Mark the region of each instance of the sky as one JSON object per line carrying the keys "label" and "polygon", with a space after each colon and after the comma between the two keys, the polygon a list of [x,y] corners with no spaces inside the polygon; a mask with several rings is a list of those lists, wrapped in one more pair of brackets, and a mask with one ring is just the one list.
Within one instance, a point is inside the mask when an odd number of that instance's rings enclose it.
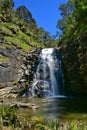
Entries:
{"label": "sky", "polygon": [[44,28],[44,30],[48,31],[51,35],[55,35],[57,30],[56,25],[57,25],[57,21],[61,18],[60,11],[59,12],[58,8],[61,3],[65,3],[69,0],[14,0],[15,5],[14,8],[16,9],[18,7],[22,5],[25,5],[29,10],[32,14],[33,18],[35,18],[35,19],[37,23],[38,27],[40,27]]}

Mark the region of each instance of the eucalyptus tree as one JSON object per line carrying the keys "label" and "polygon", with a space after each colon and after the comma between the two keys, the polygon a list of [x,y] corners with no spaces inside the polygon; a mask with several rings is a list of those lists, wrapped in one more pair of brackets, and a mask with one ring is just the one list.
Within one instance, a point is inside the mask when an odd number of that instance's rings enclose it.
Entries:
{"label": "eucalyptus tree", "polygon": [[3,15],[4,16],[6,21],[8,21],[8,22],[12,20],[13,10],[14,3],[13,0],[0,0],[0,10]]}
{"label": "eucalyptus tree", "polygon": [[[66,31],[69,26],[69,24],[73,23],[74,20],[73,13],[75,9],[74,2],[74,0],[70,0],[66,3],[61,4],[59,8],[60,12],[60,14],[62,17],[62,18],[58,20],[57,24],[57,28],[63,33],[61,33],[62,35],[61,36],[66,33]],[[58,32],[59,34],[59,31]]]}
{"label": "eucalyptus tree", "polygon": [[24,6],[19,6],[16,11],[17,13],[21,18],[23,20],[27,22],[31,22],[32,16],[31,12]]}
{"label": "eucalyptus tree", "polygon": [[87,16],[87,1],[85,0],[81,0],[83,1],[79,0],[78,1],[76,0],[70,0],[65,4],[61,4],[59,8],[61,16],[63,17],[58,21],[57,26],[57,27],[59,31],[59,32],[57,33],[62,32],[62,35],[70,33],[70,35],[75,34],[73,35],[78,35],[78,31],[80,32],[86,28]]}

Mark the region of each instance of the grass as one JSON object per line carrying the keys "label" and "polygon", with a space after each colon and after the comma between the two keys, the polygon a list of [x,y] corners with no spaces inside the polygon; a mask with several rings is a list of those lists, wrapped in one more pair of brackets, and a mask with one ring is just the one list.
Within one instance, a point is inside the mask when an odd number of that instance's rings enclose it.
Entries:
{"label": "grass", "polygon": [[75,120],[86,120],[87,119],[87,115],[82,113],[83,114],[80,113],[79,115],[79,113],[75,115],[75,113],[69,113],[71,114],[67,114],[63,117],[71,120],[77,119]]}
{"label": "grass", "polygon": [[6,27],[11,30],[14,29],[15,33],[16,32],[20,30],[18,26],[12,23],[9,23],[5,24]]}
{"label": "grass", "polygon": [[24,130],[87,130],[87,122],[86,120],[82,121],[84,120],[76,120],[78,119],[70,120],[69,119],[63,120],[58,120],[60,119],[57,120],[47,121],[46,122],[42,116],[38,116],[24,117],[23,113],[20,119],[20,116],[18,114],[17,109],[13,107],[7,106],[0,106],[0,128],[7,130],[20,130],[24,128]]}
{"label": "grass", "polygon": [[18,119],[16,115],[16,109],[8,106],[3,106],[5,107],[1,106],[0,109],[0,117],[1,125],[4,126],[9,126],[16,127],[20,126],[19,120]]}
{"label": "grass", "polygon": [[4,39],[9,42],[14,43],[16,44],[24,50],[27,51],[32,49],[32,47],[27,44],[27,43],[22,40],[17,38],[18,37],[9,37],[5,36]]}
{"label": "grass", "polygon": [[0,25],[1,29],[4,34],[4,38],[3,36],[4,40],[6,40],[8,42],[12,43],[10,44],[14,43],[18,45],[18,47],[22,48],[25,52],[26,51],[33,49],[31,48],[41,48],[39,47],[44,48],[45,47],[43,43],[42,45],[38,40],[38,38],[34,36],[33,32],[27,29],[26,32],[24,32],[20,29],[18,25],[11,23],[0,23]]}
{"label": "grass", "polygon": [[13,36],[13,32],[5,26],[5,24],[0,23],[0,28],[3,32],[4,34],[5,32],[5,35]]}
{"label": "grass", "polygon": [[20,39],[25,42],[28,43],[30,42],[30,37],[26,35],[26,34],[21,31],[18,31],[16,35],[17,38]]}

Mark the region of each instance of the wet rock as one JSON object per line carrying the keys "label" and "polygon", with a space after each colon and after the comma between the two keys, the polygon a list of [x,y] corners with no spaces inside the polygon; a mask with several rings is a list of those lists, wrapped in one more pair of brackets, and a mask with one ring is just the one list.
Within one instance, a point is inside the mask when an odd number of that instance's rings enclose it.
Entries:
{"label": "wet rock", "polygon": [[[33,78],[33,74],[35,70],[35,67],[37,63],[38,56],[40,52],[40,50],[34,50],[27,52],[27,53],[22,50],[16,46],[18,45],[14,43],[12,44],[10,44],[10,43],[0,39],[0,46],[1,44],[2,48],[0,48],[0,55],[2,55],[2,56],[7,58],[9,60],[3,61],[5,62],[0,62],[0,88],[10,87],[14,87],[16,82],[16,85],[19,89],[22,85],[23,88],[26,87],[26,82],[27,84],[31,82]],[[7,90],[7,94],[6,96],[6,92],[5,90],[5,95],[0,93],[0,97],[7,97],[12,96],[11,92],[11,90],[9,95],[8,96],[8,91]],[[13,97],[14,97],[18,96],[16,94],[14,95],[13,93]],[[10,86],[9,85],[9,81],[11,83]],[[20,83],[24,83],[23,85]]]}
{"label": "wet rock", "polygon": [[19,108],[20,107],[25,108],[36,109],[40,107],[34,104],[28,103],[15,102],[17,103],[12,103],[11,102],[10,107],[14,107]]}
{"label": "wet rock", "polygon": [[25,71],[25,75],[29,75],[29,70],[27,68]]}
{"label": "wet rock", "polygon": [[18,97],[17,88],[18,87],[4,87],[6,88],[1,88],[0,91],[0,96],[1,100],[3,98],[13,98],[11,97],[15,98]]}
{"label": "wet rock", "polygon": [[1,100],[0,99],[0,103],[3,103],[5,101]]}

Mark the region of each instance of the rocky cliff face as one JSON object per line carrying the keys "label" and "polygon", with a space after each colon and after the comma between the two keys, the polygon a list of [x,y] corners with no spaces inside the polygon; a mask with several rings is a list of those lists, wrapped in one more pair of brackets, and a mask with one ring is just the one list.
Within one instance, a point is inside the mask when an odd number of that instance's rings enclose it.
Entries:
{"label": "rocky cliff face", "polygon": [[5,45],[9,45],[9,43],[1,40],[0,43],[0,45],[2,45],[0,49],[0,82],[2,83],[6,83],[7,82],[16,80],[18,77],[18,69],[20,65],[17,59],[17,58],[21,52],[21,50],[19,49],[14,48],[10,48],[6,47],[5,49]]}
{"label": "rocky cliff face", "polygon": [[[31,51],[24,52],[26,51],[24,51],[19,47],[16,46],[18,45],[12,44],[3,40],[0,40],[0,87],[2,90],[3,91],[2,87],[3,88],[5,88],[6,88],[6,92],[5,94],[5,89],[4,90],[4,95],[0,95],[2,97],[10,97],[12,95],[14,98],[16,93],[16,97],[17,96],[19,95],[21,90],[28,86],[29,86],[29,84],[32,80],[33,76],[33,72],[35,71],[36,60],[37,61],[39,53],[40,53],[40,49],[34,49]],[[7,95],[7,87],[9,88],[10,86],[9,92]],[[2,93],[3,93],[3,92],[0,92]],[[13,92],[13,96],[12,94]],[[12,91],[13,90],[15,91]]]}
{"label": "rocky cliff face", "polygon": [[81,35],[81,36],[76,39],[71,39],[67,41],[69,42],[65,42],[65,40],[62,41],[63,45],[61,48],[61,52],[63,60],[64,68],[65,72],[66,86],[69,93],[72,94],[76,95],[78,94],[82,95],[87,94],[87,37],[86,39],[87,34],[86,31],[85,33]]}

